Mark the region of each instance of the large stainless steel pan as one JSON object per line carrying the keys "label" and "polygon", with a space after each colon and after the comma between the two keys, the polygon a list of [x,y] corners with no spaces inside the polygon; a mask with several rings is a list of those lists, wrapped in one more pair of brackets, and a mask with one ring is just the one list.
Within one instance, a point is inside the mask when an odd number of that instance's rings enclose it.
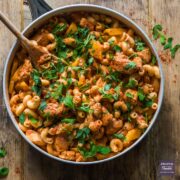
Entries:
{"label": "large stainless steel pan", "polygon": [[[140,35],[150,48],[157,60],[160,68],[161,79],[159,97],[158,104],[158,108],[149,126],[142,136],[133,144],[128,148],[116,155],[107,159],[91,162],[74,162],[66,160],[60,159],[56,157],[49,154],[31,142],[20,129],[17,124],[16,120],[11,110],[9,103],[8,85],[10,72],[13,59],[16,52],[19,47],[19,43],[15,42],[8,55],[5,65],[4,69],[3,82],[3,90],[5,103],[11,120],[17,130],[26,141],[32,146],[40,152],[46,156],[56,160],[59,161],[68,163],[73,164],[79,164],[83,165],[100,163],[108,161],[114,159],[123,155],[135,147],[149,132],[155,122],[160,111],[164,93],[164,80],[162,68],[160,60],[154,46],[148,37],[142,29],[135,23],[129,18],[121,13],[105,7],[94,5],[84,4],[68,5],[70,6],[58,7],[57,9],[51,10],[51,8],[41,0],[42,1],[36,0],[28,0],[30,1],[31,9],[32,15],[33,13],[33,18],[37,18],[37,19],[32,22],[23,32],[27,37],[34,31],[39,28],[42,24],[46,23],[52,16],[61,14],[62,13],[80,11],[86,11],[100,13],[108,15],[118,19],[119,20],[125,24],[133,29],[136,33]],[[41,14],[44,14],[38,18],[36,17]]]}

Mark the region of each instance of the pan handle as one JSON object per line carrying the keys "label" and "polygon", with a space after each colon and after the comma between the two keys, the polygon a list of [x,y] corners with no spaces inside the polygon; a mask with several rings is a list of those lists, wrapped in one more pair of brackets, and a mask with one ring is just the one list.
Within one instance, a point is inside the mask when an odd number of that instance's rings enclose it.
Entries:
{"label": "pan handle", "polygon": [[53,9],[43,0],[27,0],[29,5],[32,17],[33,21],[34,20],[43,14]]}

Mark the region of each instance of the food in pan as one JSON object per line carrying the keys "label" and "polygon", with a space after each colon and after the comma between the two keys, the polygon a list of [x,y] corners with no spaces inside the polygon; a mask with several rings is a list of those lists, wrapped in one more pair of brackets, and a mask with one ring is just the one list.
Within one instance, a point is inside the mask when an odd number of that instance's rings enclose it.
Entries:
{"label": "food in pan", "polygon": [[123,151],[137,140],[144,132],[151,122],[151,120],[158,107],[158,97],[160,82],[160,74],[156,59],[141,38],[134,31],[117,20],[105,15],[92,13],[78,12],[79,13],[65,14],[51,18],[48,22],[37,31],[31,37],[34,42],[41,46],[57,57],[52,59],[51,57],[43,56],[37,60],[37,69],[34,68],[26,51],[22,48],[16,53],[11,70],[11,75],[9,85],[10,104],[12,111],[16,118],[20,129],[25,133],[28,139],[48,153],[63,159],[73,161],[94,161],[104,159],[115,155]]}

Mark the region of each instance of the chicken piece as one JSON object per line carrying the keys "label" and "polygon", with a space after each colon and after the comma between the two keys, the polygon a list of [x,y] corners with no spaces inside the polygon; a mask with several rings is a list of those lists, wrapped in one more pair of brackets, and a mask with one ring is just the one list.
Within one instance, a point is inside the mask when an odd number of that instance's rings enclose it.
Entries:
{"label": "chicken piece", "polygon": [[59,104],[56,102],[54,103],[47,103],[47,105],[45,109],[43,110],[43,114],[44,113],[50,116],[51,117],[52,117],[56,116],[61,117],[62,113],[64,110],[64,104]]}
{"label": "chicken piece", "polygon": [[124,99],[125,101],[129,101],[133,103],[137,103],[138,97],[138,92],[136,90],[128,89],[127,89],[124,95]]}
{"label": "chicken piece", "polygon": [[92,32],[94,29],[94,24],[87,19],[85,18],[81,18],[80,23],[81,28],[82,27],[86,27],[90,29]]}
{"label": "chicken piece", "polygon": [[139,52],[137,52],[138,56],[142,58],[146,63],[149,63],[151,59],[151,53],[149,48],[145,48],[145,49]]}
{"label": "chicken piece", "polygon": [[111,61],[110,65],[114,70],[119,71],[125,74],[131,74],[137,71],[140,68],[136,65],[138,65],[136,61],[132,61],[127,58],[127,56],[123,55],[120,53],[119,53],[114,57],[116,58],[112,61]]}
{"label": "chicken piece", "polygon": [[20,70],[17,70],[13,76],[13,79],[15,79],[19,81],[20,79],[21,81],[24,80],[29,79],[32,71],[33,69],[32,65],[30,61],[31,60],[25,59],[24,64],[18,69]]}

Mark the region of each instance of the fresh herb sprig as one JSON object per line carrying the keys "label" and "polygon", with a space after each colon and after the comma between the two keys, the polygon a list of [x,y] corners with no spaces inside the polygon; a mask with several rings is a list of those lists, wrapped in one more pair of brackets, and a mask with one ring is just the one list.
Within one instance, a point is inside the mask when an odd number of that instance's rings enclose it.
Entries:
{"label": "fresh herb sprig", "polygon": [[83,155],[84,158],[88,158],[93,157],[98,153],[105,155],[110,153],[111,151],[112,150],[108,147],[104,146],[96,145],[92,142],[90,144],[90,149],[88,150],[82,147],[78,147],[79,152]]}
{"label": "fresh herb sprig", "polygon": [[164,47],[164,50],[169,49],[170,49],[171,57],[174,58],[175,58],[175,57],[176,52],[180,49],[180,44],[176,44],[173,48],[173,39],[172,37],[166,38],[162,31],[163,30],[162,25],[158,24],[156,24],[153,28],[152,35],[153,33],[153,37],[156,41],[159,37],[161,45],[165,46]]}

